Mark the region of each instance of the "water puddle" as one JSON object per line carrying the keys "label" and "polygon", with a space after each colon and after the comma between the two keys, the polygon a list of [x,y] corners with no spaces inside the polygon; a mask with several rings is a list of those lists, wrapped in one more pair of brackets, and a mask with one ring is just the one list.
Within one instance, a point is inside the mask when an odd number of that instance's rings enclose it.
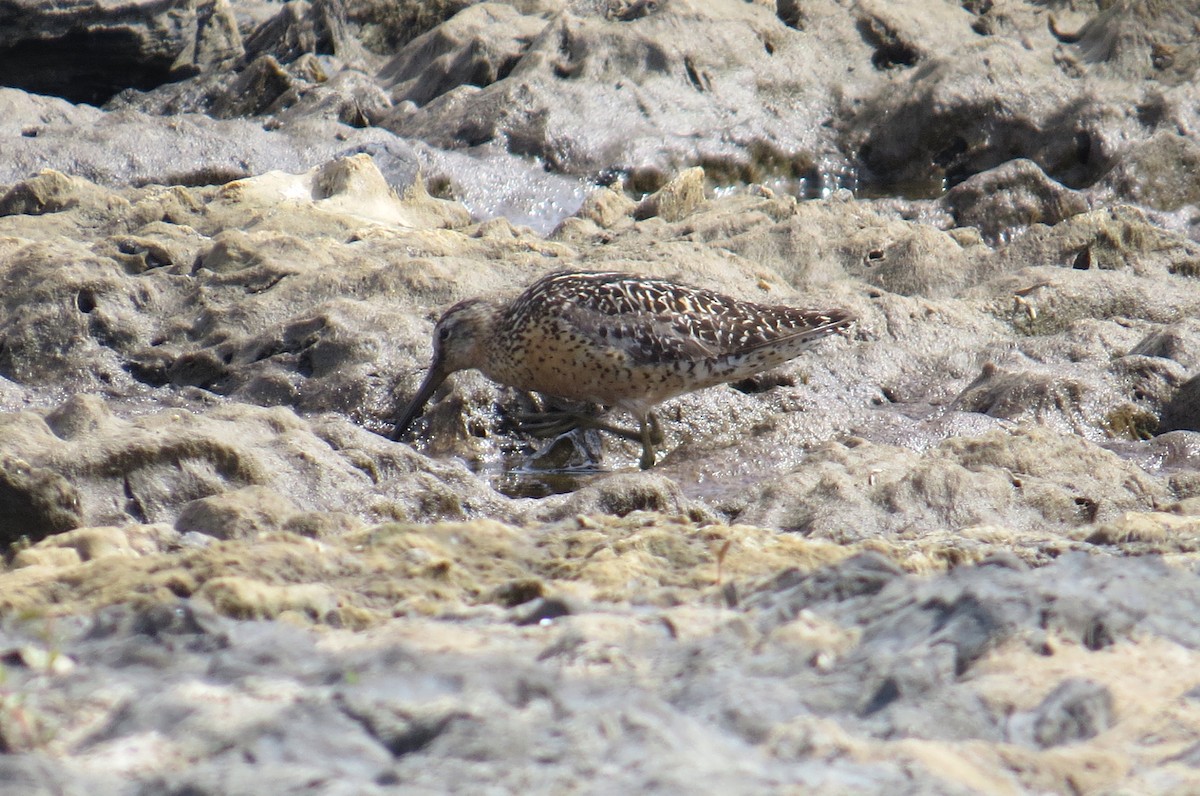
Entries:
{"label": "water puddle", "polygon": [[615,471],[602,469],[573,469],[541,470],[525,467],[509,468],[501,465],[491,468],[487,468],[481,474],[485,476],[493,489],[509,498],[527,498],[540,499],[555,495],[572,493],[588,485],[599,478],[607,475]]}

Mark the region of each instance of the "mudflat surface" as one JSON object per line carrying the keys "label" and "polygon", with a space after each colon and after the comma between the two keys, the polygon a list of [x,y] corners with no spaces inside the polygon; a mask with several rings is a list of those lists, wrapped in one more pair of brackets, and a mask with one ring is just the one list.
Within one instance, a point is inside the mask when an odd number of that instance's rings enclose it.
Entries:
{"label": "mudflat surface", "polygon": [[[0,307],[0,794],[496,793],[1181,793],[1199,788],[1197,552],[1200,547],[1200,109],[1195,3],[544,3],[201,4],[167,18],[156,4],[100,4],[86,12],[18,2],[0,22]],[[399,442],[391,432],[429,363],[433,322],[455,300],[512,294],[549,271],[616,270],[672,279],[761,303],[849,309],[859,323],[777,370],[666,402],[658,465],[638,471],[639,445],[595,430],[532,439],[514,421],[542,401],[468,371],[454,375]]]}

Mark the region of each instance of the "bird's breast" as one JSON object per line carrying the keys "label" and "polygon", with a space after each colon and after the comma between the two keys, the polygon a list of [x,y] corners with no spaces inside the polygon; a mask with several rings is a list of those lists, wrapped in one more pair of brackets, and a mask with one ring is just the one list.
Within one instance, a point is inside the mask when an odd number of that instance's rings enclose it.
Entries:
{"label": "bird's breast", "polygon": [[652,404],[691,389],[688,385],[697,375],[694,363],[666,362],[647,365],[634,363],[620,343],[598,341],[579,334],[566,333],[555,335],[526,335],[503,346],[496,346],[495,356],[480,369],[492,380],[520,389],[535,391],[569,400],[594,402],[612,406],[625,404],[633,400]]}

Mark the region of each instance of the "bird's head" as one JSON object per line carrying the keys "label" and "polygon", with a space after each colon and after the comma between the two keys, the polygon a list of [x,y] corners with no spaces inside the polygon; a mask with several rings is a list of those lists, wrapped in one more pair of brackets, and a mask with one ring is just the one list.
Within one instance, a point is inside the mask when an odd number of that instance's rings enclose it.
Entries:
{"label": "bird's head", "polygon": [[420,413],[434,392],[449,375],[460,370],[480,367],[486,363],[486,343],[494,333],[496,306],[485,299],[473,298],[456,303],[443,314],[435,326],[433,338],[433,356],[427,373],[410,404],[397,422],[393,437],[397,438],[404,433]]}

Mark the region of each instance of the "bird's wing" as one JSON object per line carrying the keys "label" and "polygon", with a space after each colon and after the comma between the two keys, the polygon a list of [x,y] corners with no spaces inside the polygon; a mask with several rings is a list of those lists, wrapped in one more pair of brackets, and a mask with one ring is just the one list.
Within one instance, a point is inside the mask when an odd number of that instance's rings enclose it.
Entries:
{"label": "bird's wing", "polygon": [[566,327],[583,336],[596,346],[605,346],[622,352],[631,367],[673,361],[701,360],[715,356],[720,353],[704,340],[688,333],[687,329],[674,321],[674,316],[643,312],[628,312],[618,315],[608,314],[586,306],[569,305],[562,308],[559,319]]}
{"label": "bird's wing", "polygon": [[857,320],[849,312],[839,309],[820,310],[785,307],[762,307],[761,311],[754,319],[743,319],[737,326],[737,331],[728,333],[729,342],[723,353],[734,355],[746,354],[768,346],[783,345],[795,346],[813,342],[850,327]]}
{"label": "bird's wing", "polygon": [[529,293],[538,293],[537,301],[528,301],[524,311],[543,313],[553,317],[567,333],[581,334],[593,344],[621,350],[631,366],[738,356],[770,345],[813,341],[851,325],[853,317],[841,310],[824,311],[754,304],[703,289],[686,287],[660,280],[635,278],[627,274],[613,272],[585,274],[556,273],[541,280]]}

